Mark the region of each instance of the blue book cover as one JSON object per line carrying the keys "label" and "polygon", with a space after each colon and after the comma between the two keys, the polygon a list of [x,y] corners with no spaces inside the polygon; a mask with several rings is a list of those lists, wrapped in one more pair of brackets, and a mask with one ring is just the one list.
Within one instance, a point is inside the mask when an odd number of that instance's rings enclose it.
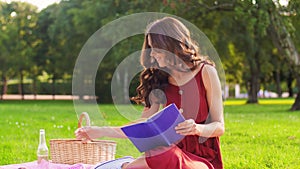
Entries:
{"label": "blue book cover", "polygon": [[176,133],[175,128],[177,125],[185,120],[184,118],[178,109],[175,104],[171,104],[166,107],[150,117],[145,121],[130,125],[125,126],[121,128],[124,133],[127,136],[140,152],[144,152],[152,149],[159,146],[168,146],[181,140],[184,136]]}

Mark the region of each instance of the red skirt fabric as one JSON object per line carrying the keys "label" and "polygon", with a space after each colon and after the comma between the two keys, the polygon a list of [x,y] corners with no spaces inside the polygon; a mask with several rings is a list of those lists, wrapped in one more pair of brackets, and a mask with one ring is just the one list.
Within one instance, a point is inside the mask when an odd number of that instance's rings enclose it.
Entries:
{"label": "red skirt fabric", "polygon": [[213,165],[208,161],[205,159],[183,150],[176,146],[173,146],[168,150],[164,152],[160,153],[156,155],[151,155],[151,151],[147,152],[146,153],[146,161],[148,165],[151,169],[199,169],[199,164],[196,162],[201,162],[205,164],[210,169],[214,169]]}

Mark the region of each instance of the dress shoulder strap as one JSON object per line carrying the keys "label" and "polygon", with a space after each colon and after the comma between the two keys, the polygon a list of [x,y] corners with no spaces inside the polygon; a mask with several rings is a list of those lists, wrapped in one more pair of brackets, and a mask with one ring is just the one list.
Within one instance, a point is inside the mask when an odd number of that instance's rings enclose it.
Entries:
{"label": "dress shoulder strap", "polygon": [[201,62],[204,64],[202,64],[200,69],[199,72],[200,73],[202,73],[203,67],[207,64],[209,63],[206,62]]}

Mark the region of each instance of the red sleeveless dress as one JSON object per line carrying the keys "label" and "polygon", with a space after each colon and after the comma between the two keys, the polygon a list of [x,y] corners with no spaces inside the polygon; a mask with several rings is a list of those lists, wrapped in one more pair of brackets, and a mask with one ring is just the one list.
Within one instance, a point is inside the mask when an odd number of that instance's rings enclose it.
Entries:
{"label": "red sleeveless dress", "polygon": [[[219,138],[220,137],[206,138],[193,135],[189,136],[185,136],[183,140],[182,140],[170,149],[157,155],[151,155],[151,151],[146,152],[146,160],[149,167],[153,169],[197,169],[197,167],[193,161],[199,161],[205,163],[209,168],[214,169],[223,169],[223,165],[222,161]],[[187,119],[194,119],[196,123],[203,124],[209,121],[208,105],[206,97],[206,91],[203,82],[202,77],[202,73],[203,65],[200,70],[192,80],[181,86],[177,86],[170,84],[164,91],[166,95],[167,101],[166,105],[173,103],[175,103],[177,107],[183,109],[183,116]]]}

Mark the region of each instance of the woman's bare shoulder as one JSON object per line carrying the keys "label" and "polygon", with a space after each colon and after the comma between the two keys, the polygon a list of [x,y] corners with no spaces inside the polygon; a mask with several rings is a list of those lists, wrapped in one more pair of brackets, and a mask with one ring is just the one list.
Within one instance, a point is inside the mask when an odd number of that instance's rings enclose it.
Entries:
{"label": "woman's bare shoulder", "polygon": [[205,75],[203,76],[208,75],[217,75],[217,71],[215,67],[216,66],[214,66],[210,64],[200,63],[203,64],[199,66],[202,67],[203,65],[202,71],[202,75]]}
{"label": "woman's bare shoulder", "polygon": [[214,66],[207,64],[205,64],[202,71],[202,77],[205,88],[207,89],[214,88],[212,89],[220,88],[220,82],[218,74],[216,68]]}

